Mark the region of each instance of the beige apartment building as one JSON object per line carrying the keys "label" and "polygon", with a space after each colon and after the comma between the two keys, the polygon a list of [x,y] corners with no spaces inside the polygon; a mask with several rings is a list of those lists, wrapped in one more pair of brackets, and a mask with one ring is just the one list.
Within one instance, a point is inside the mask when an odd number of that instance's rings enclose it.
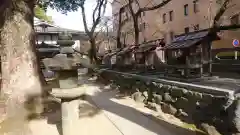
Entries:
{"label": "beige apartment building", "polygon": [[[173,0],[163,7],[153,11],[148,11],[142,14],[139,20],[140,36],[139,43],[152,40],[164,38],[168,45],[170,44],[175,35],[206,29],[211,28],[212,21],[224,0]],[[129,0],[114,0],[112,4],[112,11],[114,18],[114,30],[116,33],[118,26],[118,18],[120,9],[121,9],[122,21],[121,42],[127,44],[134,44],[133,30],[133,26],[131,17],[127,4]],[[238,24],[240,23],[240,16],[239,18],[240,10],[240,0],[233,0],[229,5],[227,10],[221,18],[219,22],[223,25]],[[233,30],[223,31],[219,32],[219,36],[221,37],[221,41],[215,41],[213,44],[213,49],[220,48],[233,48],[232,43],[233,39],[240,39],[240,29],[238,30]],[[164,0],[132,0],[132,6],[135,12],[139,7],[150,7],[158,4]]]}

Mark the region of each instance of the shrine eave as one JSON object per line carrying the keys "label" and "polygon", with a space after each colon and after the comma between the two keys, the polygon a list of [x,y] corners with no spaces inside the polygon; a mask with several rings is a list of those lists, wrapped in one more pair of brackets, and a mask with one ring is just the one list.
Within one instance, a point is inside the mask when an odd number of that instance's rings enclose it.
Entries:
{"label": "shrine eave", "polygon": [[219,40],[220,38],[219,36],[215,35],[210,35],[208,30],[203,30],[201,31],[193,32],[185,34],[181,34],[181,35],[175,37],[172,42],[173,43],[169,44],[162,49],[164,49],[168,50],[183,49],[191,47],[195,45],[197,45],[201,44],[202,41],[206,41],[211,42],[215,40]]}
{"label": "shrine eave", "polygon": [[58,34],[63,32],[67,32],[72,34],[76,34],[83,35],[86,33],[82,31],[69,29],[60,27],[43,21],[41,21],[39,22],[34,23],[34,28],[36,33],[41,34]]}

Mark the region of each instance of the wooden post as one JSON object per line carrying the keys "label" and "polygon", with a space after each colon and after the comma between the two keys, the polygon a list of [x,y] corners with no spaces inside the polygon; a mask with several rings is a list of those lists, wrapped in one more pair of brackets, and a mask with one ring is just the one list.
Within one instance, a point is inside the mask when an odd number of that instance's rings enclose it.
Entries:
{"label": "wooden post", "polygon": [[186,49],[188,50],[184,50],[187,51],[185,56],[186,60],[186,67],[188,67],[184,69],[186,70],[183,72],[185,72],[184,76],[186,77],[184,78],[188,78],[190,73],[190,68],[189,70],[190,62],[189,56],[190,54],[190,48]]}
{"label": "wooden post", "polygon": [[211,42],[208,42],[207,45],[208,45],[209,59],[208,71],[210,76],[212,76],[212,49]]}
{"label": "wooden post", "polygon": [[188,78],[189,76],[190,70],[189,72],[190,69],[189,68],[190,62],[188,54],[186,57],[186,67],[188,68],[185,68],[185,77]]}
{"label": "wooden post", "polygon": [[238,60],[238,51],[235,51],[235,60]]}
{"label": "wooden post", "polygon": [[205,45],[203,44],[201,44],[201,48],[200,52],[201,50],[200,55],[201,62],[200,73],[200,77],[202,77],[203,73],[203,65],[204,57],[203,59],[204,55],[203,57],[203,52],[205,49]]}

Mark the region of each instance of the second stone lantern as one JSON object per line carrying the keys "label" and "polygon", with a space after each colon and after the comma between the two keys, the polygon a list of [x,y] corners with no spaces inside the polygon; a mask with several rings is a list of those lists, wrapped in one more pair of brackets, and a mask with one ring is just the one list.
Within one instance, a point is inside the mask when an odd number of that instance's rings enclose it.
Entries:
{"label": "second stone lantern", "polygon": [[56,80],[59,85],[55,88],[52,88],[52,91],[49,93],[56,98],[61,99],[61,103],[62,123],[62,134],[65,135],[78,135],[77,121],[79,118],[79,105],[81,101],[80,98],[85,92],[85,90],[83,87],[79,87],[78,78],[78,71],[77,64],[74,59],[74,51],[72,47],[72,46],[75,42],[72,39],[72,35],[71,35],[67,33],[63,33],[59,35],[59,39],[57,42],[60,47],[60,54],[55,55],[50,61],[52,62],[46,62],[44,63],[48,63],[48,69],[52,70],[53,71],[57,74]]}

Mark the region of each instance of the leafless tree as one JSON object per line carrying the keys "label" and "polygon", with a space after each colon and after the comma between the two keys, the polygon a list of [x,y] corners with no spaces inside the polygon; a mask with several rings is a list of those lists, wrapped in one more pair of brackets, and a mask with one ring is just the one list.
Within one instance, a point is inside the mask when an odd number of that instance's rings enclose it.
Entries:
{"label": "leafless tree", "polygon": [[[112,17],[108,16],[105,16],[101,17],[101,20],[99,24],[98,24],[94,33],[95,46],[96,56],[100,63],[100,57],[98,57],[97,53],[98,53],[101,46],[107,44],[113,43],[113,41],[116,41],[116,37],[114,36],[113,35]],[[85,51],[87,50],[83,51],[79,51],[79,47],[77,50],[75,47],[75,51],[82,55],[88,56],[89,54]],[[87,43],[86,45],[88,45]]]}
{"label": "leafless tree", "polygon": [[223,30],[236,29],[240,28],[240,25],[238,24],[222,25],[221,24],[219,21],[226,11],[231,7],[228,6],[231,6],[232,0],[224,0],[223,3],[218,11],[214,17],[210,28],[209,31],[211,33],[215,33],[219,31],[219,30]]}
{"label": "leafless tree", "polygon": [[86,0],[83,0],[81,5],[80,6],[82,13],[83,22],[85,31],[89,39],[90,45],[90,49],[88,54],[91,61],[91,63],[99,63],[99,60],[97,56],[96,45],[96,36],[99,34],[96,34],[96,30],[101,21],[102,17],[105,13],[108,0],[98,0],[96,1],[97,3],[93,10],[92,17],[92,25],[90,29],[88,26],[88,22],[86,18],[85,5]]}
{"label": "leafless tree", "polygon": [[[141,7],[138,1],[139,0],[135,0],[136,3],[135,3],[138,7],[139,8],[135,11],[134,12],[133,5],[133,0],[128,0],[127,2],[127,6],[129,10],[129,12],[132,18],[133,28],[134,26],[134,44],[137,45],[139,44],[139,30],[140,32],[138,20],[141,16],[141,15],[143,12],[155,10],[160,8],[164,6],[170,2],[172,0],[167,0],[155,5],[149,6],[148,5]],[[120,38],[121,28],[123,24],[121,24],[122,19],[121,17],[122,11],[123,13],[123,8],[120,8],[119,14],[119,18],[118,22],[119,26],[117,34],[117,41],[118,39],[117,43],[120,44]],[[119,44],[118,46],[120,46]]]}
{"label": "leafless tree", "polygon": [[116,40],[116,39],[112,33],[113,33],[113,18],[109,16],[104,16],[102,19],[101,23],[100,23],[98,32],[95,33],[97,34],[102,33],[102,36],[100,36],[98,45],[96,46],[100,47],[98,46],[104,41],[108,41],[106,42],[110,43],[110,40]]}

